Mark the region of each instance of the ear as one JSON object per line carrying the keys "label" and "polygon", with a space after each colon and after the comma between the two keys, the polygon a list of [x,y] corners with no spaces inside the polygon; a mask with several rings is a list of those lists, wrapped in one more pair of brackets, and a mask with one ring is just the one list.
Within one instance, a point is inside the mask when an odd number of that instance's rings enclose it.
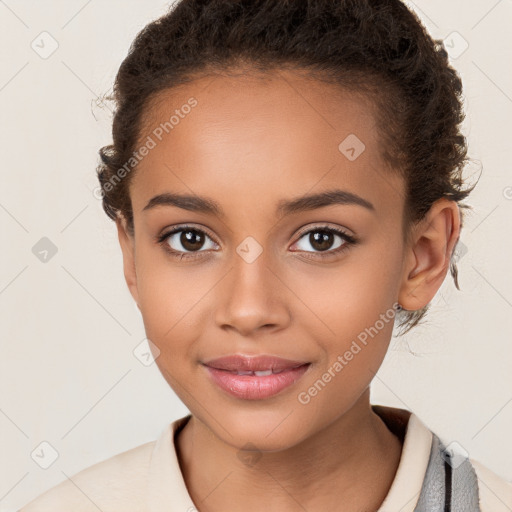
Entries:
{"label": "ear", "polygon": [[121,216],[117,216],[116,223],[118,233],[118,237],[122,252],[123,258],[123,266],[125,279],[132,296],[140,310],[137,285],[137,278],[135,264],[135,242],[134,237],[130,235],[127,229],[125,219]]}
{"label": "ear", "polygon": [[409,243],[406,249],[407,253],[405,260],[404,271],[398,301],[405,310],[413,311],[421,309],[431,301],[443,282],[449,269],[451,256],[459,237],[461,221],[459,208],[456,202],[443,198],[434,203],[425,217],[413,229]]}

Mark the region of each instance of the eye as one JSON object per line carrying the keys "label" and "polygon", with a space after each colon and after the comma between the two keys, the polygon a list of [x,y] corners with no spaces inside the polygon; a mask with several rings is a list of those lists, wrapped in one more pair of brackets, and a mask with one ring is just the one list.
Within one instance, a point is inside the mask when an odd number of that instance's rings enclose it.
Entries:
{"label": "eye", "polygon": [[[321,257],[325,257],[335,255],[345,250],[350,246],[357,242],[353,236],[340,229],[327,226],[319,226],[304,232],[303,232],[299,240],[296,244],[300,251],[310,252]],[[313,248],[313,251],[308,250],[308,245]],[[326,253],[325,256],[320,253]],[[340,239],[337,242],[336,238]]]}
{"label": "eye", "polygon": [[[181,225],[156,237],[156,242],[163,246],[164,250],[173,257],[183,259],[200,257],[199,253],[218,249],[218,244],[202,229],[187,225]],[[298,250],[314,254],[309,258],[333,256],[345,250],[350,246],[357,243],[356,238],[341,229],[328,226],[319,226],[302,233],[297,243]],[[308,243],[313,251],[308,250]]]}
{"label": "eye", "polygon": [[[156,238],[157,242],[161,244],[166,251],[172,256],[181,259],[193,258],[197,256],[192,253],[204,252],[204,247],[206,242],[206,249],[215,249],[219,247],[206,232],[196,227],[188,226],[178,226]],[[208,245],[208,239],[210,242]]]}

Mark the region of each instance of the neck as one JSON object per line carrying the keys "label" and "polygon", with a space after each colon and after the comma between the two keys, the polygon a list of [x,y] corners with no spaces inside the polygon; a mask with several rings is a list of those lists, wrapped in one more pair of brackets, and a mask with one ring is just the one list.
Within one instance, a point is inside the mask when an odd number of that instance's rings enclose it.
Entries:
{"label": "neck", "polygon": [[387,494],[397,470],[401,453],[401,440],[391,432],[383,421],[370,407],[368,389],[352,408],[328,426],[302,442],[285,450],[260,454],[252,461],[241,460],[238,455],[240,450],[224,442],[215,436],[208,427],[193,416],[177,436],[176,447],[183,476],[192,499],[200,512],[226,512],[244,510],[248,512],[264,510],[295,511],[329,509],[342,511],[359,509],[377,510]]}

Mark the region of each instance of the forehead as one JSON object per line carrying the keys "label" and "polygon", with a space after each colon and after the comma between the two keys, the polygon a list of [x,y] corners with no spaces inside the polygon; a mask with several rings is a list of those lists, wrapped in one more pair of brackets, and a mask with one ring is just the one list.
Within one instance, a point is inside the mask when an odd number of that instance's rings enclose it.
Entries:
{"label": "forehead", "polygon": [[294,197],[312,190],[316,192],[335,187],[359,194],[378,206],[385,207],[391,190],[401,195],[402,185],[397,175],[388,171],[381,155],[381,149],[372,102],[363,94],[346,90],[293,72],[280,70],[271,77],[251,74],[232,76],[208,75],[176,88],[161,91],[151,102],[144,114],[139,146],[152,139],[154,146],[139,163],[130,187],[134,213],[140,212],[153,195],[164,192],[178,192],[216,197],[234,208],[252,207],[257,209],[274,204],[284,197]]}

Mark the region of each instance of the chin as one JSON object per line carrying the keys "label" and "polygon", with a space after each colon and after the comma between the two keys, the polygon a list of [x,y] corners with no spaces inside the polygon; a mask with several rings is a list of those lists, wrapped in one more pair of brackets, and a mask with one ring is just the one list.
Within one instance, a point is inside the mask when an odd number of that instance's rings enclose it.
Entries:
{"label": "chin", "polygon": [[304,425],[311,425],[311,422],[301,418],[291,407],[280,407],[276,405],[274,409],[270,407],[266,410],[259,408],[249,411],[245,408],[236,409],[234,405],[232,410],[216,408],[215,411],[223,411],[217,417],[222,418],[218,423],[209,419],[209,428],[226,443],[238,449],[243,449],[249,442],[263,452],[280,451],[287,449],[301,442],[309,434],[303,429]]}

